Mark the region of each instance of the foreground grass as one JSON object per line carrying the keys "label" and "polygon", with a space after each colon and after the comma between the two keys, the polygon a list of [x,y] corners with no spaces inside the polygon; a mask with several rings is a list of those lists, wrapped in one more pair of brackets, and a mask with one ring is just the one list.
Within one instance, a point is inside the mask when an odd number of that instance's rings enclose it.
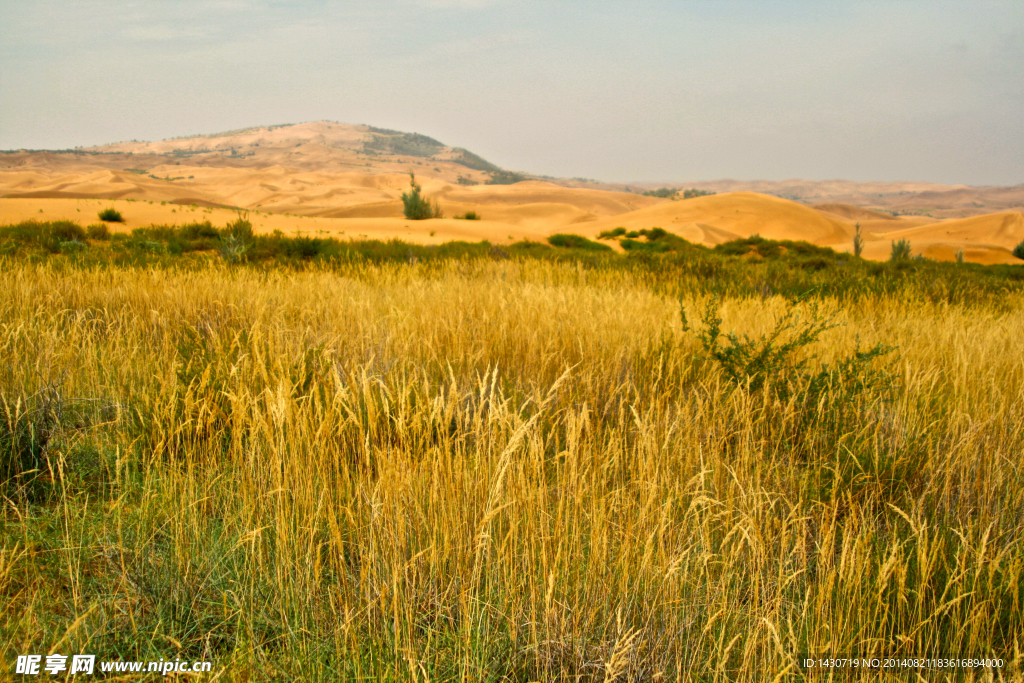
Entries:
{"label": "foreground grass", "polygon": [[[806,351],[829,363],[876,342],[899,347],[889,358],[894,387],[845,404],[844,384],[832,385],[815,406],[728,382],[680,320],[678,294],[691,321],[704,306],[703,279],[668,264],[670,278],[650,268],[511,258],[389,263],[343,261],[326,268],[259,270],[199,262],[178,267],[78,267],[59,261],[6,260],[0,277],[0,386],[6,475],[0,572],[0,638],[6,659],[32,652],[96,653],[100,659],[210,659],[224,680],[795,680],[797,653],[1001,655],[1009,664],[1003,678],[1017,678],[1022,640],[1024,381],[1024,297],[1013,291],[963,304],[929,296],[927,286],[820,299],[826,313],[843,323]],[[723,328],[760,334],[792,306],[783,297],[750,288],[722,298]]]}

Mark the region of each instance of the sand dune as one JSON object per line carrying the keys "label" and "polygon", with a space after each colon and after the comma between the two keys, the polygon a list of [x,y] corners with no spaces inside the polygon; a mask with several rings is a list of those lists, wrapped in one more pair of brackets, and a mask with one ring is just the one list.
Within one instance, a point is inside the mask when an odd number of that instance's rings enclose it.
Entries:
{"label": "sand dune", "polygon": [[622,226],[629,230],[659,227],[696,242],[714,244],[738,237],[748,237],[755,234],[771,239],[805,240],[821,244],[832,244],[852,239],[853,229],[852,224],[829,218],[811,208],[780,198],[754,193],[740,192],[668,202],[609,218],[578,225],[582,234],[596,237],[600,232]]}
{"label": "sand dune", "polygon": [[1009,250],[1024,241],[1024,214],[1017,212],[1003,212],[956,220],[951,220],[889,232],[882,236],[888,239],[898,239],[940,241],[986,243],[996,245]]}
{"label": "sand dune", "polygon": [[815,204],[812,208],[824,213],[855,221],[866,220],[891,220],[895,217],[889,213],[847,204],[835,203],[830,204]]}

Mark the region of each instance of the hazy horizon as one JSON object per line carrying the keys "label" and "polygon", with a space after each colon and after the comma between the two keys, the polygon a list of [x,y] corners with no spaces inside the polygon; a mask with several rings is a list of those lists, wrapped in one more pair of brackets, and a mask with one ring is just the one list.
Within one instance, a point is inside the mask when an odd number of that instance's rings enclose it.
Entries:
{"label": "hazy horizon", "polygon": [[155,140],[273,124],[330,120],[417,132],[466,148],[505,168],[560,177],[586,177],[608,182],[675,182],[724,179],[785,180],[923,181],[975,185],[1017,185],[1024,180],[1024,4],[1007,2],[856,2],[839,7],[792,0],[770,4],[736,1],[673,3],[511,3],[504,0],[396,0],[355,8],[310,1],[288,3],[241,0],[118,3],[94,0],[67,6],[48,0],[30,5],[2,0],[6,20],[0,34],[0,149],[62,149],[128,140]]}

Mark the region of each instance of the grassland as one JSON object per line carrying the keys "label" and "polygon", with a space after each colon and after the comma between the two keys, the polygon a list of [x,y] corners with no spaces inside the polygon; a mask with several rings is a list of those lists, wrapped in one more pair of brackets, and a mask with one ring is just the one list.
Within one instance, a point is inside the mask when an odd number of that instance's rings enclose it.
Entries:
{"label": "grassland", "polygon": [[[403,244],[317,242],[316,248],[254,239],[243,259],[222,258],[217,235],[152,232],[92,242],[55,228],[16,226],[4,234],[0,271],[0,427],[4,501],[0,555],[0,640],[7,662],[23,653],[95,653],[102,659],[210,659],[222,680],[514,680],[518,681],[801,680],[798,653],[1000,656],[1008,663],[995,680],[1019,680],[1024,628],[1024,425],[1024,294],[1015,269],[932,263],[868,264],[852,257],[753,240],[720,249],[617,253],[536,245],[417,247]],[[718,314],[722,329],[759,337],[793,314],[782,343],[810,321],[838,323],[749,381],[734,382],[701,340]],[[896,350],[858,365],[843,363],[878,343]],[[825,362],[824,383],[808,381]]]}

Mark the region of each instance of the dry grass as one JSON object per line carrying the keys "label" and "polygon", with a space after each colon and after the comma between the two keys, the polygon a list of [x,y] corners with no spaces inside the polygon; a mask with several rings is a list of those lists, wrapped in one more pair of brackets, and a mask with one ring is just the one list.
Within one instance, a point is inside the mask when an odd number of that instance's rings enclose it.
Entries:
{"label": "dry grass", "polygon": [[[655,295],[643,276],[538,261],[354,267],[342,271],[268,274],[217,268],[195,270],[70,269],[6,262],[0,276],[0,388],[9,431],[43,389],[61,398],[63,419],[45,447],[47,467],[33,483],[6,489],[0,562],[0,637],[8,656],[52,650],[126,659],[212,659],[223,680],[794,680],[799,652],[999,655],[1018,667],[1022,638],[1024,382],[1024,301],[1015,298],[998,312],[871,296],[832,312],[848,325],[826,332],[815,352],[828,361],[877,342],[898,346],[896,392],[870,397],[843,421],[729,385],[680,325],[676,302]],[[725,328],[762,332],[787,305],[779,298],[723,301]],[[1016,679],[1016,667],[995,677]]]}

